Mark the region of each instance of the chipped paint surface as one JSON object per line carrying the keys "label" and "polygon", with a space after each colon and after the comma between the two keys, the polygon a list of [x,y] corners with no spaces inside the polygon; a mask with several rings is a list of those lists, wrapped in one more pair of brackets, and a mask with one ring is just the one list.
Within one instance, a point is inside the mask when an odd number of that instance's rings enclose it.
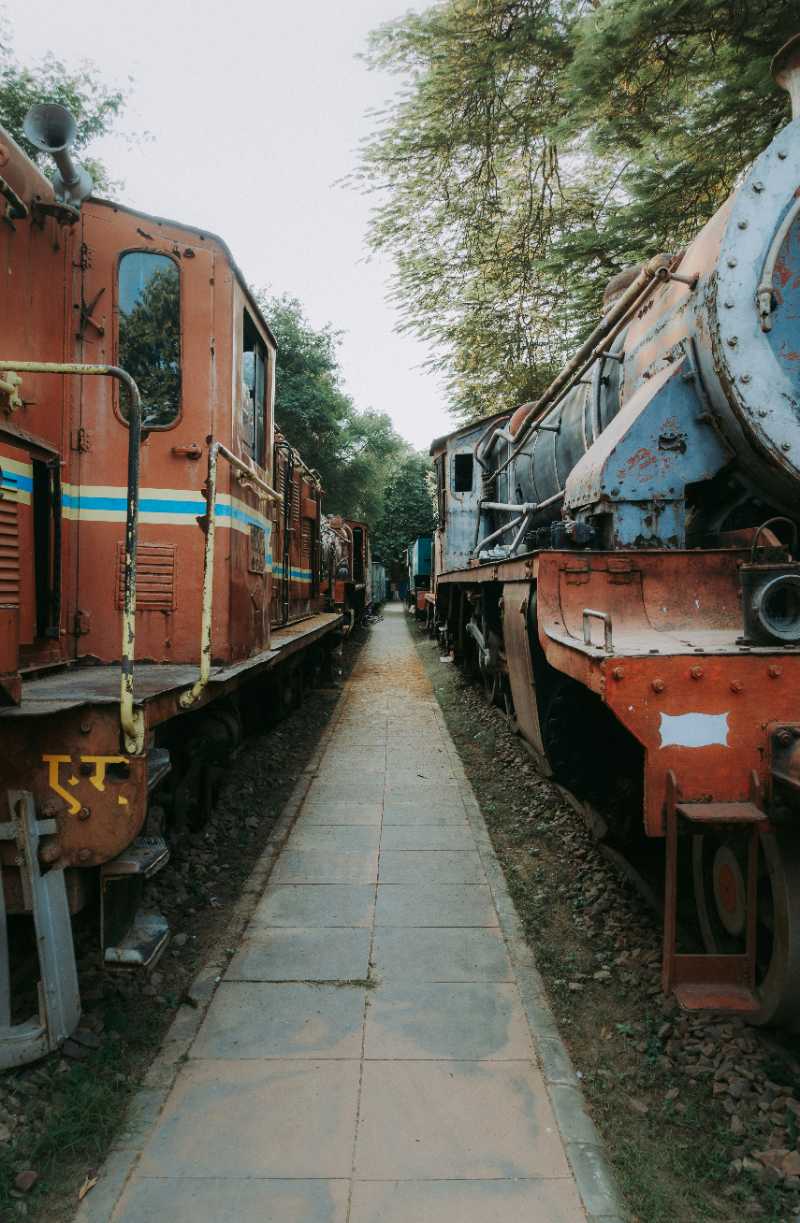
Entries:
{"label": "chipped paint surface", "polygon": [[728,713],[712,714],[697,712],[689,712],[678,715],[660,714],[660,724],[661,748],[675,746],[689,748],[702,748],[716,745],[728,746]]}

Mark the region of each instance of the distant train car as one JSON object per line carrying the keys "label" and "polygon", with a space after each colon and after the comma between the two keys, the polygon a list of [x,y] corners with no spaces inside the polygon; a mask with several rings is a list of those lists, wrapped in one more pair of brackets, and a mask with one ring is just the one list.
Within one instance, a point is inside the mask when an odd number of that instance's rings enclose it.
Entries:
{"label": "distant train car", "polygon": [[344,630],[348,632],[362,620],[371,599],[371,557],[369,531],[366,523],[337,516],[328,516],[323,520],[321,561],[322,591],[330,608],[342,613]]}
{"label": "distant train car", "polygon": [[387,580],[385,567],[381,561],[377,560],[373,560],[371,566],[371,605],[373,609],[377,609],[385,603],[387,595]]}
{"label": "distant train car", "polygon": [[409,608],[413,610],[418,619],[424,617],[426,612],[426,593],[431,589],[432,557],[432,538],[429,534],[419,537],[410,543],[405,553],[408,579],[408,591],[407,600]]}

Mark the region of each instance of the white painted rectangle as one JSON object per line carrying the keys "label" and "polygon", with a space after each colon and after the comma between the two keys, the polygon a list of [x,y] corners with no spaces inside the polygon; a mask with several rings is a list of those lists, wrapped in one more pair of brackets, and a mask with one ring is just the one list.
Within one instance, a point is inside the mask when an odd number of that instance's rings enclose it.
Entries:
{"label": "white painted rectangle", "polygon": [[676,746],[699,748],[716,745],[728,746],[728,713],[708,714],[697,712],[688,712],[680,715],[661,714],[660,732],[661,736],[661,747]]}

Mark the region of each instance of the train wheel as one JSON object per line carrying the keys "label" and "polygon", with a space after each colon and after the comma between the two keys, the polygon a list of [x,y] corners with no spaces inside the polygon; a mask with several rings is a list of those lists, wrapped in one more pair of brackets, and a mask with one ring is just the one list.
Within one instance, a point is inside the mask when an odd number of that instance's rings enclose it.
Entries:
{"label": "train wheel", "polygon": [[502,674],[496,671],[482,670],[482,674],[484,694],[487,702],[490,706],[501,704]]}
{"label": "train wheel", "polygon": [[586,739],[587,735],[586,722],[581,706],[582,690],[573,681],[566,679],[556,684],[547,705],[542,727],[545,750],[555,778],[562,784],[580,794],[584,791],[586,783],[587,761]]}
{"label": "train wheel", "polygon": [[[784,833],[768,832],[760,836],[757,896],[756,989],[761,1008],[747,1019],[758,1025],[778,1025],[800,1030],[800,845]],[[721,834],[708,833],[693,836],[693,878],[697,916],[706,951],[713,954],[744,953],[746,922],[747,834],[732,832]]]}

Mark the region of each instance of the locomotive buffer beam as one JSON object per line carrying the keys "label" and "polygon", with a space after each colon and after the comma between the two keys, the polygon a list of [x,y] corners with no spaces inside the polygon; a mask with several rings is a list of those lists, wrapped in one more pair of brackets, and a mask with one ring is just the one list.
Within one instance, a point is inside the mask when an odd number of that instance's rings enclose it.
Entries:
{"label": "locomotive buffer beam", "polygon": [[63,870],[53,868],[42,874],[39,864],[39,838],[55,831],[55,820],[37,820],[33,795],[24,791],[8,791],[11,820],[0,824],[0,840],[15,842],[18,852],[16,864],[20,872],[26,901],[33,913],[40,972],[38,1015],[18,1024],[11,1023],[10,972],[8,937],[3,884],[0,876],[0,1068],[7,1069],[35,1060],[56,1049],[77,1027],[81,1011],[77,972],[68,901]]}

